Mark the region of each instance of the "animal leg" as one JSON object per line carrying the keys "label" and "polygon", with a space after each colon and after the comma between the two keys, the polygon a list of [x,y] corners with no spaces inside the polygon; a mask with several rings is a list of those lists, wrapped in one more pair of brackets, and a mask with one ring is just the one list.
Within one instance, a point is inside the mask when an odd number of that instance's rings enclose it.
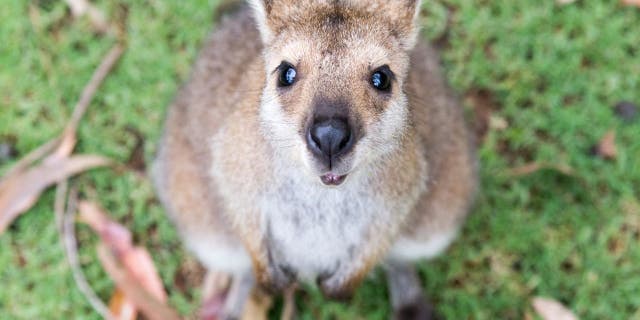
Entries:
{"label": "animal leg", "polygon": [[390,298],[393,311],[392,319],[397,320],[426,320],[437,319],[433,306],[427,300],[424,295],[419,278],[415,270],[409,263],[394,262],[390,262],[384,266],[387,277]]}

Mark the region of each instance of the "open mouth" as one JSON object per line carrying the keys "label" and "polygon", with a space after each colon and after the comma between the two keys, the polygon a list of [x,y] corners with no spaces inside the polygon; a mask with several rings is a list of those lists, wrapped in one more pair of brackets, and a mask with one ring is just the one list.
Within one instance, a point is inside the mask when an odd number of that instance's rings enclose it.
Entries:
{"label": "open mouth", "polygon": [[328,174],[323,175],[320,177],[322,182],[326,185],[333,186],[337,186],[343,183],[347,175],[337,175],[332,173],[328,173]]}

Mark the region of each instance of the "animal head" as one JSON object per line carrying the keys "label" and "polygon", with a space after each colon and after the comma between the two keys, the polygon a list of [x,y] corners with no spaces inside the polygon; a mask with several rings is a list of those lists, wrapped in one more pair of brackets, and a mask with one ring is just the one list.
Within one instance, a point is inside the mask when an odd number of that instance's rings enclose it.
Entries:
{"label": "animal head", "polygon": [[408,125],[408,100],[404,89],[409,66],[409,53],[416,41],[418,30],[416,20],[420,5],[420,0],[250,0],[264,46],[264,62],[266,77],[260,108],[260,121],[266,137],[277,152],[277,156],[292,160],[287,166],[302,169],[309,175],[327,185],[340,185],[351,172],[382,160],[384,156],[397,150]]}

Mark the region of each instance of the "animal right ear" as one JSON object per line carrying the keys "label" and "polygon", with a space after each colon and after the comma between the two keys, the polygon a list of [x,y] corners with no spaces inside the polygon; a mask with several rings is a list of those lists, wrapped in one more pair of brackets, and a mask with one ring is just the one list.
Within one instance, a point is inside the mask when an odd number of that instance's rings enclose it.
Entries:
{"label": "animal right ear", "polygon": [[269,42],[272,38],[274,33],[273,26],[274,25],[270,25],[269,20],[273,8],[273,4],[274,0],[248,0],[249,4],[253,9],[255,19],[260,33],[263,41],[265,43]]}

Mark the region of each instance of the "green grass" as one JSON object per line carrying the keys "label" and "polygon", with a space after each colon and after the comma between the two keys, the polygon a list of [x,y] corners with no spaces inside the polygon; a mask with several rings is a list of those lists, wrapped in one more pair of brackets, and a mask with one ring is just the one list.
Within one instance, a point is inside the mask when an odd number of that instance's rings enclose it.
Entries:
{"label": "green grass", "polygon": [[[437,0],[425,5],[425,34],[444,43],[443,56],[449,80],[463,98],[479,91],[490,97],[492,113],[509,123],[505,130],[490,130],[480,150],[482,187],[476,206],[459,240],[443,256],[419,266],[426,288],[441,313],[451,319],[518,319],[533,313],[529,303],[533,296],[548,296],[564,302],[583,319],[640,319],[640,121],[625,123],[616,117],[611,107],[620,100],[640,101],[640,10],[619,5],[617,1],[581,1],[562,7],[551,1],[487,1]],[[144,153],[148,162],[153,156],[165,108],[188,73],[193,59],[213,23],[212,14],[217,1],[112,1],[96,1],[110,18],[127,12],[127,53],[98,92],[79,130],[78,152],[102,154],[125,163],[137,141],[131,129],[144,136]],[[60,132],[86,82],[104,54],[115,41],[112,37],[94,35],[85,19],[74,21],[62,1],[48,0],[30,1],[6,0],[0,10],[0,143],[14,144],[19,156],[0,160],[0,172],[4,172],[18,158]],[[0,317],[4,319],[98,319],[75,286],[58,239],[52,211],[53,192],[47,192],[33,209],[16,221],[0,239]],[[97,200],[133,231],[136,242],[149,248],[169,292],[172,305],[185,314],[197,308],[198,288],[185,288],[180,277],[192,263],[155,198],[149,182],[133,173],[103,169],[90,172],[73,180],[83,195]],[[386,319],[388,311],[383,273],[375,271],[348,305],[323,300],[318,291],[308,290],[297,298],[302,319]],[[95,259],[95,237],[85,226],[78,226],[81,260],[90,282],[102,298],[107,300],[114,287]],[[576,172],[570,177],[549,169],[522,177],[509,177],[506,170],[533,161],[570,165]],[[609,129],[617,132],[618,157],[611,162],[590,155],[589,150]],[[468,98],[465,105],[472,110],[475,99]]]}

